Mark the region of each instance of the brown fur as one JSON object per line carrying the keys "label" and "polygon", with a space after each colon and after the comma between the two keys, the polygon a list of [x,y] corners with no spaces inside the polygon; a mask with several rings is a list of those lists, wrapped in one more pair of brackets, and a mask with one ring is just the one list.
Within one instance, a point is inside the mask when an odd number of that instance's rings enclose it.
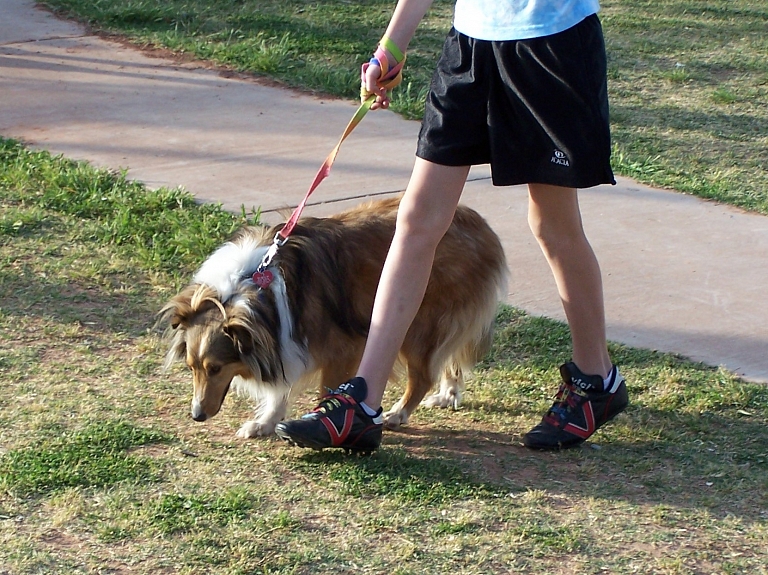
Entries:
{"label": "brown fur", "polygon": [[[194,393],[192,415],[199,422],[217,414],[234,378],[235,384],[262,402],[254,420],[246,422],[237,434],[244,437],[271,434],[277,422],[284,418],[291,400],[314,379],[322,390],[332,389],[354,376],[362,354],[379,277],[393,235],[399,198],[368,203],[328,218],[303,218],[272,263],[284,280],[286,301],[293,322],[292,343],[286,349],[278,309],[279,281],[261,291],[249,279],[255,265],[232,283],[232,296],[222,298],[216,288],[195,281],[165,305],[161,313],[173,333],[167,360],[184,360],[193,372]],[[485,354],[491,341],[492,327],[499,299],[505,295],[507,274],[504,253],[498,237],[475,211],[459,206],[450,229],[439,244],[426,295],[399,352],[408,377],[404,396],[384,417],[388,427],[403,425],[434,384],[441,380],[441,389],[426,403],[439,406],[457,405],[463,389],[463,374]],[[279,227],[269,230],[245,227],[230,241],[236,245],[269,245]]]}

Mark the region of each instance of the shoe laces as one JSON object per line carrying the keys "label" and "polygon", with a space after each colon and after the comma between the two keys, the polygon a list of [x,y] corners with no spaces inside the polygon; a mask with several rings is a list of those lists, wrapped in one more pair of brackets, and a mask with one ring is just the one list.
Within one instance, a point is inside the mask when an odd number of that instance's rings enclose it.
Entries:
{"label": "shoe laces", "polygon": [[555,397],[555,401],[546,414],[545,419],[547,422],[557,427],[562,427],[565,423],[569,413],[581,406],[587,398],[587,394],[576,386],[563,382],[560,386],[558,391]]}
{"label": "shoe laces", "polygon": [[353,405],[357,403],[351,396],[345,393],[340,393],[333,391],[322,397],[319,403],[310,413],[311,414],[317,413],[322,414],[328,413],[336,409],[343,408],[345,403]]}

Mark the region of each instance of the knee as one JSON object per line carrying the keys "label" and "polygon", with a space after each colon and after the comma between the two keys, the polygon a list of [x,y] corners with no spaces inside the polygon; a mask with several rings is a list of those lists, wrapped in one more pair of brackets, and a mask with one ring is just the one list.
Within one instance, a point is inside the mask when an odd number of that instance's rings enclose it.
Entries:
{"label": "knee", "polygon": [[544,218],[532,217],[529,215],[528,223],[532,233],[543,251],[549,254],[555,254],[563,252],[565,250],[572,250],[587,242],[580,220],[571,222],[555,221],[551,221]]}
{"label": "knee", "polygon": [[552,222],[540,217],[535,217],[529,214],[528,223],[530,229],[533,235],[541,247],[545,248],[549,246],[555,246],[561,239],[563,235],[562,230],[558,230],[557,226]]}
{"label": "knee", "polygon": [[546,230],[548,226],[546,226],[542,218],[529,212],[528,217],[528,224],[529,228],[536,239],[540,244],[544,242],[545,237],[549,235]]}
{"label": "knee", "polygon": [[585,240],[578,200],[577,190],[573,188],[565,188],[540,184],[529,184],[529,195],[528,225],[541,247],[552,250],[564,245],[573,245]]}
{"label": "knee", "polygon": [[423,210],[411,205],[401,205],[397,215],[396,226],[396,237],[414,247],[419,246],[434,249],[448,230],[454,215],[436,210]]}

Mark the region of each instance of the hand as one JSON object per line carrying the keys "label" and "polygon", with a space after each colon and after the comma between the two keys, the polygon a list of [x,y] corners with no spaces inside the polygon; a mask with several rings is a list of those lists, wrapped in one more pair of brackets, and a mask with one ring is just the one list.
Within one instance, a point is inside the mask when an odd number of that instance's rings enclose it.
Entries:
{"label": "hand", "polygon": [[361,98],[366,99],[370,94],[375,94],[376,98],[370,109],[373,110],[380,109],[388,109],[390,102],[389,93],[385,87],[379,84],[379,80],[382,72],[381,67],[373,62],[365,66],[361,78]]}
{"label": "hand", "polygon": [[369,109],[388,108],[390,103],[389,92],[402,82],[402,71],[407,57],[388,37],[384,36],[378,46],[372,59],[368,62],[362,65],[361,76],[361,99],[364,103],[374,94],[375,100]]}

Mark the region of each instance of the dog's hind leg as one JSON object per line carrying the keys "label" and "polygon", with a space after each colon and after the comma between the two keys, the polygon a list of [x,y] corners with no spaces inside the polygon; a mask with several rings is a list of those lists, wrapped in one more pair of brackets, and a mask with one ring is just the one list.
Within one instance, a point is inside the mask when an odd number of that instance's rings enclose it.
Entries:
{"label": "dog's hind leg", "polygon": [[482,359],[491,347],[493,334],[492,325],[480,326],[477,336],[471,339],[457,351],[453,355],[446,364],[440,384],[440,390],[423,400],[422,405],[429,407],[436,407],[457,409],[461,401],[465,387],[465,370],[469,370]]}
{"label": "dog's hind leg", "polygon": [[416,364],[408,359],[407,364],[407,373],[408,377],[406,387],[404,394],[398,402],[388,411],[384,413],[384,424],[387,428],[396,429],[403,425],[407,424],[411,413],[415,410],[421,401],[433,386],[433,379],[430,374],[428,357],[426,362],[420,361]]}
{"label": "dog's hind leg", "polygon": [[441,380],[439,390],[422,401],[422,405],[428,407],[452,408],[457,410],[461,401],[465,387],[463,372],[460,366],[457,362],[453,362],[446,367]]}

